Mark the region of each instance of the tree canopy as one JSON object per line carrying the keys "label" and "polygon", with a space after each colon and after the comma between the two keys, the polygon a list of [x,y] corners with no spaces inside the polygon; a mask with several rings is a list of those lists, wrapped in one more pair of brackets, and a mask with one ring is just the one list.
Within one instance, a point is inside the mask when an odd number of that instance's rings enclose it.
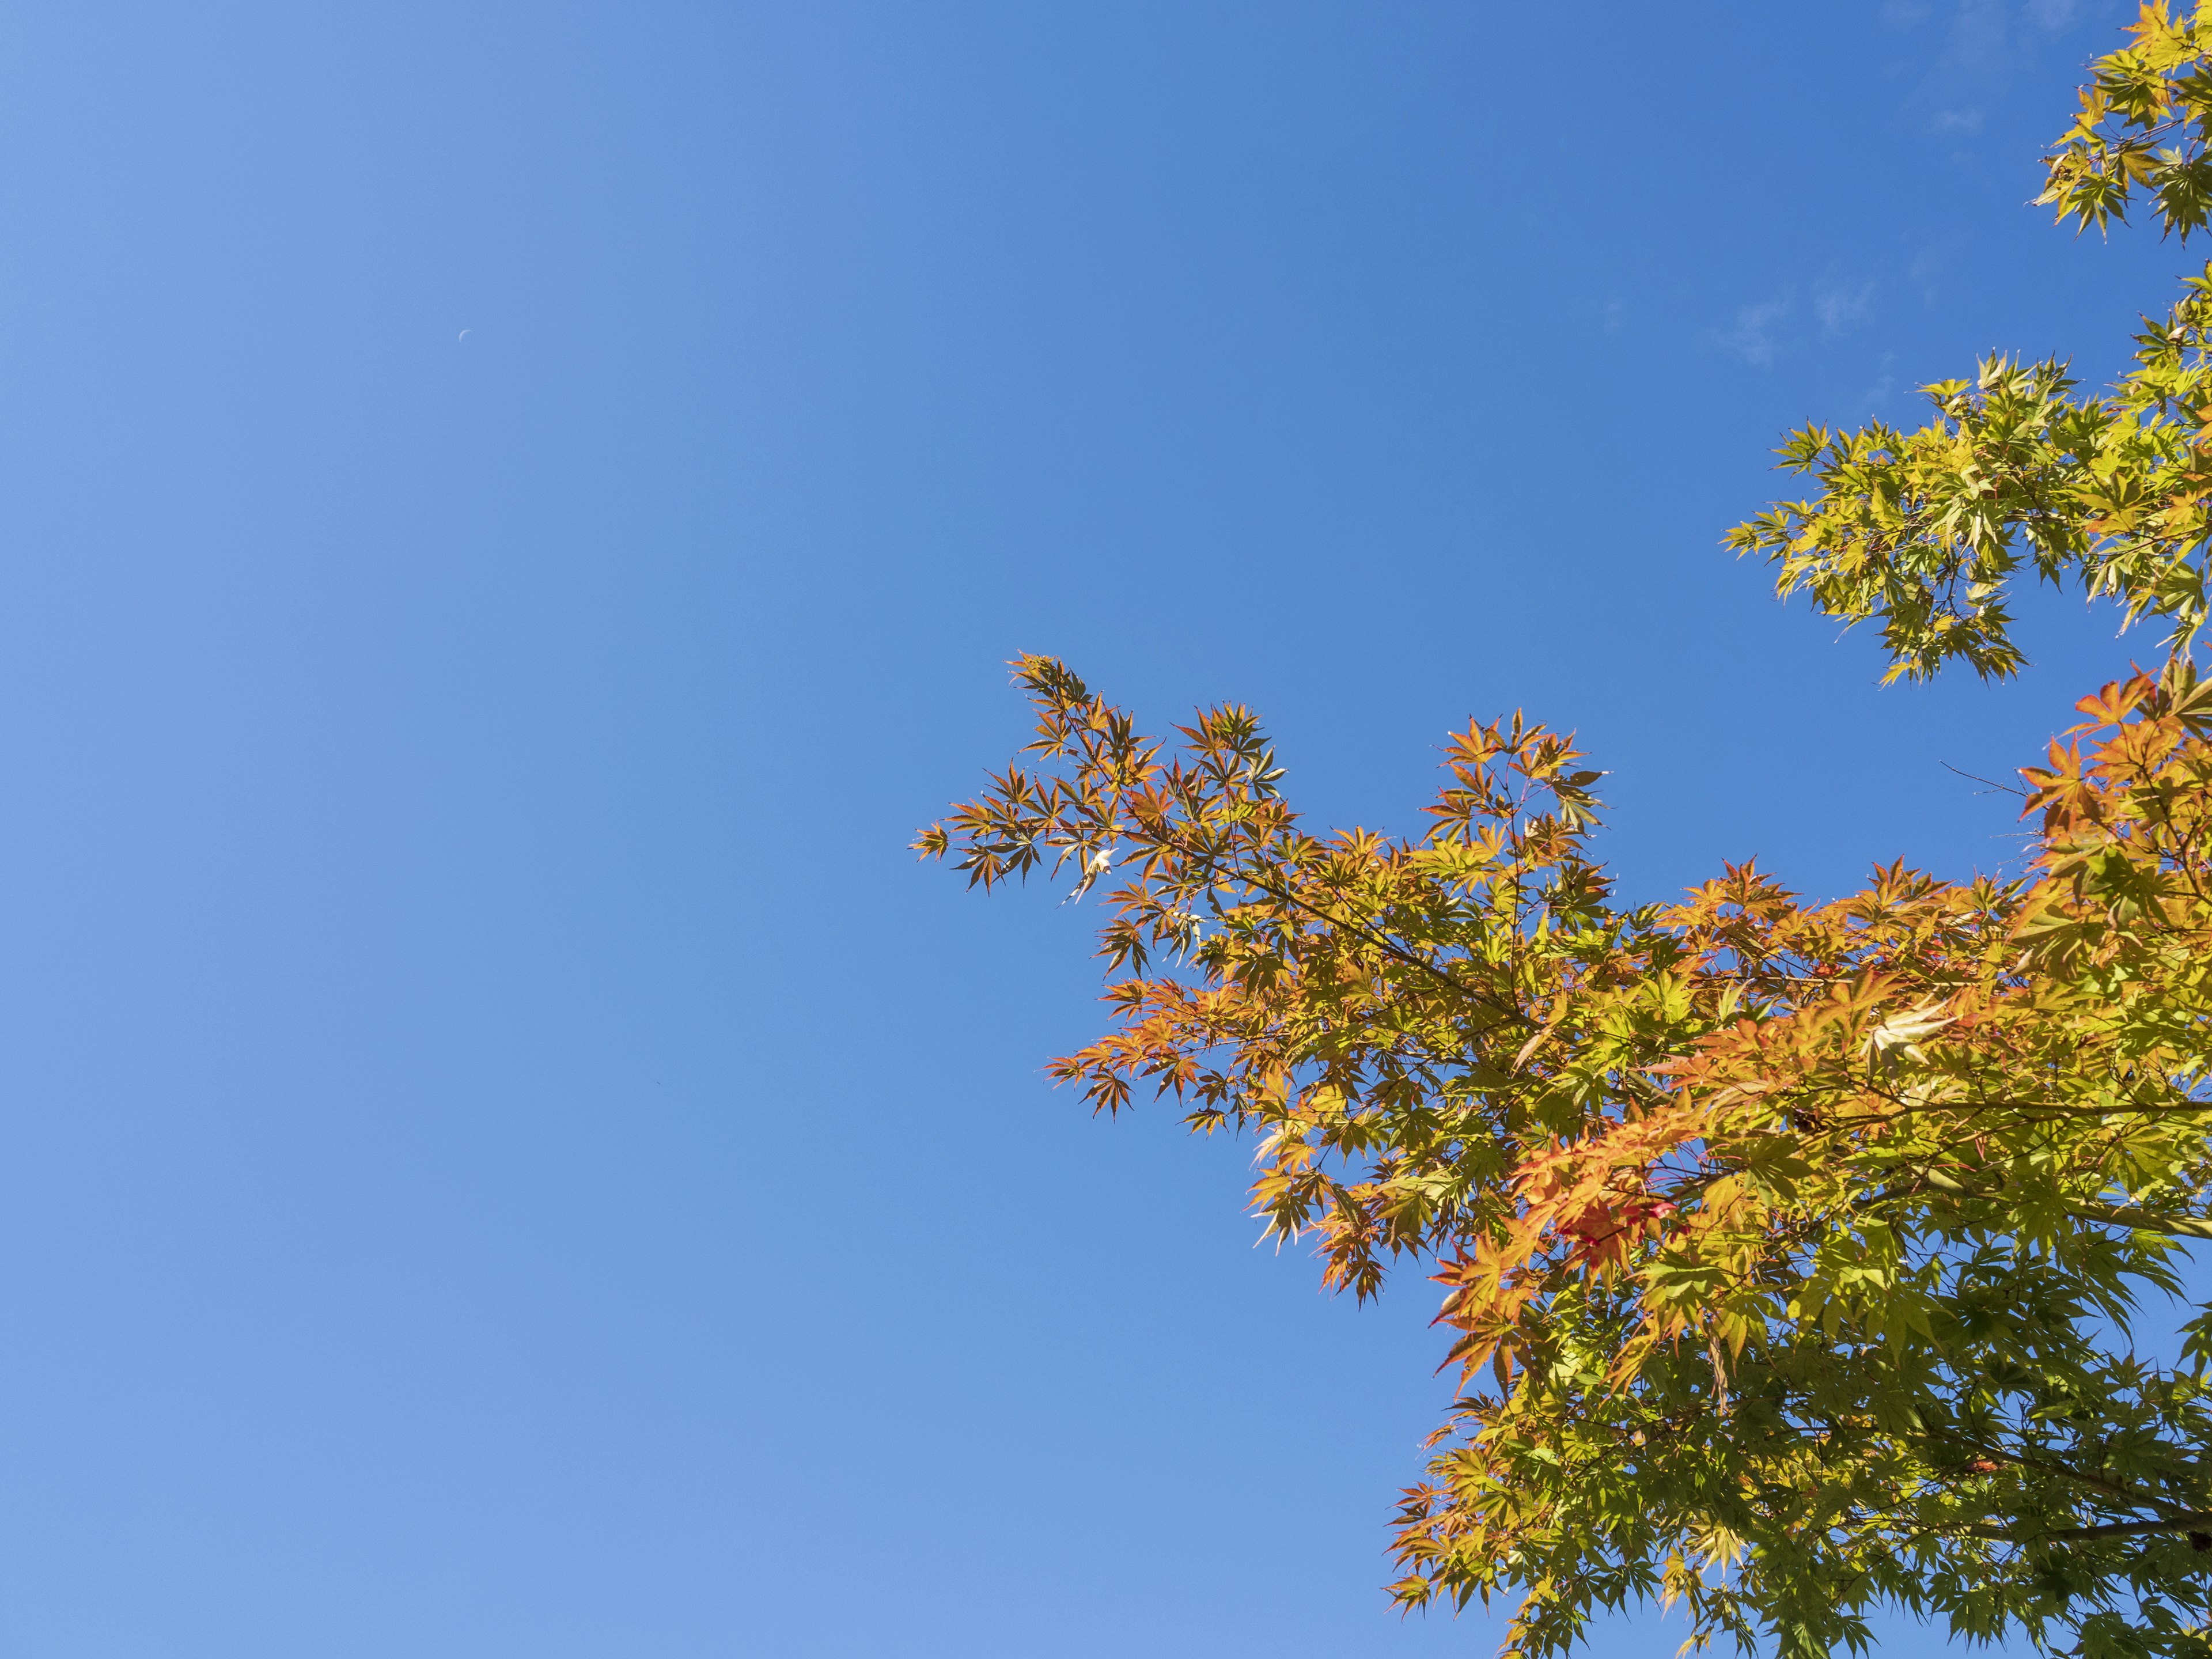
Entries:
{"label": "tree canopy", "polygon": [[[2206,266],[2109,394],[2083,396],[2061,363],[1996,361],[1929,388],[1926,426],[1794,434],[1782,454],[1818,487],[1730,533],[1826,614],[1876,622],[1895,677],[1927,678],[1958,659],[1988,678],[2018,671],[2004,593],[2023,565],[2166,627],[2165,663],[2094,691],[2024,783],[2035,836],[2022,877],[1954,883],[1893,864],[1848,898],[1808,903],[1753,865],[1728,868],[1677,903],[1622,906],[1591,850],[1596,778],[1569,738],[1516,716],[1455,734],[1427,833],[1412,840],[1304,828],[1253,714],[1224,706],[1156,740],[1054,659],[1017,660],[1039,719],[1027,756],[916,843],[983,885],[1059,871],[1103,895],[1112,1030],[1051,1068],[1109,1112],[1145,1091],[1179,1099],[1192,1127],[1257,1135],[1254,1209],[1270,1232],[1316,1243],[1328,1285],[1370,1297],[1395,1266],[1432,1273],[1462,1389],[1395,1522],[1401,1603],[1512,1601],[1509,1653],[1563,1654],[1597,1613],[1651,1599],[1685,1610],[1693,1635],[1801,1656],[1865,1647],[1881,1606],[1943,1620],[1955,1634],[2093,1656],[2212,1652],[2212,1313],[2182,1304],[2181,1251],[2212,1233],[2212,690],[2196,668],[2212,520],[2212,265]],[[2212,3],[2184,20],[2148,7],[2124,48],[2097,63],[2076,122],[2048,155],[2045,202],[2077,226],[2102,228],[2144,205],[2182,241],[2212,216]]]}

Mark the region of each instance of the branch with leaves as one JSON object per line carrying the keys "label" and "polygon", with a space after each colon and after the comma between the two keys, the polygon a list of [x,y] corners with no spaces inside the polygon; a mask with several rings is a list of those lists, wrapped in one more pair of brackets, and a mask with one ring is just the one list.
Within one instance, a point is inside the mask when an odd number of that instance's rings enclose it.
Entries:
{"label": "branch with leaves", "polygon": [[[2019,668],[2003,596],[2024,568],[2168,626],[2167,661],[2102,688],[2021,780],[2034,842],[2021,879],[1950,882],[1892,864],[1845,899],[1809,904],[1748,863],[1665,905],[1620,906],[1592,848],[1598,777],[1569,738],[1516,716],[1452,735],[1428,831],[1414,839],[1306,828],[1252,712],[1218,707],[1158,741],[1049,657],[1013,665],[1038,720],[1025,753],[915,844],[981,885],[1048,876],[1099,902],[1112,1030],[1051,1067],[1108,1113],[1152,1092],[1179,1101],[1190,1127],[1255,1137],[1252,1210],[1267,1233],[1314,1243],[1328,1285],[1365,1298],[1406,1267],[1434,1279],[1461,1393],[1395,1524],[1403,1605],[1510,1601],[1510,1653],[1564,1654],[1601,1613],[1647,1598],[1684,1609],[1694,1644],[1723,1635],[1796,1658],[1867,1644],[1880,1606],[1942,1620],[1954,1634],[2080,1654],[2204,1655],[2212,1612],[2212,1314],[2191,1310],[2154,1360],[2135,1345],[2136,1322],[2181,1291],[2179,1251],[2212,1235],[2212,690],[2195,669],[2212,526],[2212,268],[2207,268],[2108,396],[2084,397],[2059,364],[1997,361],[1928,390],[1936,417],[1919,431],[1800,432],[1783,453],[1820,488],[1733,533],[1830,615],[1879,620],[1895,677],[1926,678],[1955,659],[1998,678]],[[2081,118],[2050,159],[2048,203],[2100,227],[2142,197],[2182,238],[2205,224],[2212,6],[2185,23],[2153,7],[2084,94]]]}

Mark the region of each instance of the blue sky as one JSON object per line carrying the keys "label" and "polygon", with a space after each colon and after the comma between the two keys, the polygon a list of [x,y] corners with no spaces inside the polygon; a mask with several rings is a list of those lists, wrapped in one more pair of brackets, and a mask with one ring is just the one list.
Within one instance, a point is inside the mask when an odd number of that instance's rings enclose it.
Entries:
{"label": "blue sky", "polygon": [[[1493,1625],[1389,1613],[1384,1524],[1444,1395],[1418,1280],[1365,1310],[1319,1297],[1310,1261],[1252,1249],[1242,1146],[1185,1142],[1164,1110],[1093,1121],[1040,1068],[1098,1024],[1086,915],[1042,891],[981,900],[903,847],[1024,734],[1003,659],[1050,650],[1157,725],[1222,698],[1259,707],[1315,820],[1412,828],[1445,730],[1516,708],[1578,731],[1608,777],[1609,851],[1630,896],[1657,897],[1752,854],[1820,894],[1897,855],[1954,876],[2013,855],[2009,811],[1956,776],[2030,762],[2080,692],[2150,649],[2070,600],[2028,603],[2023,682],[1879,690],[1875,641],[1784,606],[1717,542],[1778,489],[1768,452],[1792,422],[1913,417],[1912,388],[1994,349],[2067,355],[2100,382],[2187,261],[2145,232],[2075,240],[2025,204],[2078,74],[2132,8],[2054,0],[1857,7],[1237,3],[112,5],[10,9],[0,100],[0,1647],[27,1656],[1334,1656],[1490,1651]],[[1600,1635],[1603,1653],[1669,1651],[1679,1636],[1632,1620]]]}

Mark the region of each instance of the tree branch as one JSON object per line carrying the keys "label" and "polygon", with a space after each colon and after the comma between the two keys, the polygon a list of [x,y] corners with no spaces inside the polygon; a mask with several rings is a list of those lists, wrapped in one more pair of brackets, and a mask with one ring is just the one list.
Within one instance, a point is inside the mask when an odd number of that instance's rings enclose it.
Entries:
{"label": "tree branch", "polygon": [[2212,1511],[2201,1511],[2160,1520],[2114,1522],[2094,1526],[2024,1533],[1986,1523],[1965,1523],[1960,1529],[1970,1535],[2014,1543],[2064,1541],[2086,1541],[2165,1532],[2185,1532],[2199,1538],[2212,1534]]}

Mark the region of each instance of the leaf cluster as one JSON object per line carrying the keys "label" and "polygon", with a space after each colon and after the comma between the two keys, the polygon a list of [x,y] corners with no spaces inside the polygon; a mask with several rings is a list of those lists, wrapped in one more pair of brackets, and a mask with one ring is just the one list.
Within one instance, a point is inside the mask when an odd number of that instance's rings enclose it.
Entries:
{"label": "leaf cluster", "polygon": [[2212,47],[2212,4],[2201,3],[2179,19],[2163,1],[2142,5],[2126,47],[2098,59],[2090,82],[2081,89],[2075,121],[2045,158],[2045,185],[2036,202],[2057,207],[2059,222],[2104,229],[2138,200],[2147,200],[2166,233],[2182,240],[2204,227],[2212,206],[2212,161],[2206,149],[2212,135],[2212,76],[2205,67]]}
{"label": "leaf cluster", "polygon": [[1817,611],[1853,623],[1877,618],[1891,664],[1885,678],[1926,679],[1955,659],[1987,678],[2011,678],[2026,662],[2010,632],[2009,583],[2025,566],[2039,579],[2118,603],[2127,623],[2154,617],[2167,624],[2166,650],[2189,651],[2207,619],[2207,537],[2212,533],[2212,264],[2162,320],[2145,319],[2134,369],[2109,396],[2081,397],[2063,362],[1986,359],[1971,380],[1940,381],[1923,389],[1936,418],[1910,433],[1878,422],[1849,433],[1811,426],[1795,433],[1780,451],[1784,467],[1816,481],[1817,496],[1778,504],[1729,532],[1728,545],[1775,564],[1778,593],[1809,592]]}
{"label": "leaf cluster", "polygon": [[1863,1643],[1877,1602],[1942,1617],[1960,1632],[2131,1652],[2200,1652],[2212,1505],[2201,1318],[2182,1366],[2154,1364],[2126,1340],[2145,1292],[2172,1293],[2176,1241],[2212,1234],[2208,1031],[2212,1030],[2212,693],[2185,665],[2106,688],[2028,782],[2041,833],[2027,879],[1951,884],[1893,866],[1848,900],[1808,907],[1753,866],[1733,869],[1674,907],[1617,909],[1588,850],[1596,778],[1568,738],[1516,718],[1455,734],[1425,837],[1308,832],[1283,799],[1266,738],[1246,709],[1202,712],[1171,756],[1056,661],[1026,657],[1015,672],[1038,706],[1037,770],[1011,769],[919,842],[986,885],[1052,864],[1112,884],[1101,938],[1116,1029],[1052,1067],[1109,1112],[1141,1085],[1182,1101],[1192,1127],[1249,1128],[1260,1146],[1251,1201],[1269,1232],[1314,1241],[1328,1284],[1367,1297],[1405,1260],[1435,1273],[1464,1390],[1398,1521],[1403,1602],[1516,1597],[1511,1651],[1563,1653],[1597,1611],[1648,1596],[1684,1606],[1694,1632],[1808,1655]]}

